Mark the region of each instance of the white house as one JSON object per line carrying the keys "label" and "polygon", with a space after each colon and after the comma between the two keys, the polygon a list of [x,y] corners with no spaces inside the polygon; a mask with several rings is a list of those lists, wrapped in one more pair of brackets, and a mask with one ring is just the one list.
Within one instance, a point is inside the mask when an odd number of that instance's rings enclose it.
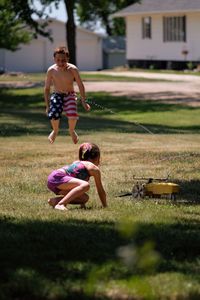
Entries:
{"label": "white house", "polygon": [[126,48],[127,49],[126,56],[127,61],[130,67],[136,66],[147,67],[151,65],[161,68],[166,68],[183,69],[188,62],[195,64],[200,64],[200,0],[141,0],[141,3],[133,4],[115,13],[112,17],[124,17],[126,21],[126,39],[127,43]]}
{"label": "white house", "polygon": [[[52,20],[49,27],[52,33],[53,43],[46,38],[40,36],[36,39],[32,40],[29,44],[21,45],[19,50],[12,52],[4,49],[0,49],[0,68],[9,71],[34,72],[46,72],[47,68],[53,63],[53,52],[55,48],[61,45],[66,46],[65,24],[61,21],[56,20]],[[102,36],[93,32],[87,30],[77,26],[76,37],[77,65],[80,70],[95,70],[102,69],[103,65],[102,44]]]}

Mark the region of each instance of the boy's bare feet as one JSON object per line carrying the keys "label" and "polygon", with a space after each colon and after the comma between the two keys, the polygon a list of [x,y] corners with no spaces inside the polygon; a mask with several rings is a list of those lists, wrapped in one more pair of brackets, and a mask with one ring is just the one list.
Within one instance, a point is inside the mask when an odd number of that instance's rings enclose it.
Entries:
{"label": "boy's bare feet", "polygon": [[54,208],[60,210],[64,211],[67,210],[68,210],[63,204],[59,205],[58,203],[57,206],[56,204]]}
{"label": "boy's bare feet", "polygon": [[51,144],[53,144],[56,138],[57,134],[54,130],[49,134],[48,139]]}
{"label": "boy's bare feet", "polygon": [[74,143],[75,144],[77,144],[79,139],[79,138],[76,132],[74,131],[70,133],[72,140]]}

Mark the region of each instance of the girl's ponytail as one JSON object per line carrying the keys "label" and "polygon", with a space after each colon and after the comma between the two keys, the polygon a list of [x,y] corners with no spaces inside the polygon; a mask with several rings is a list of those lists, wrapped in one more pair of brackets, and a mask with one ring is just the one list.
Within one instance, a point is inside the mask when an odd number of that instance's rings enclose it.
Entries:
{"label": "girl's ponytail", "polygon": [[100,151],[99,147],[95,144],[91,143],[84,143],[80,145],[79,152],[79,160],[84,160],[97,159],[95,158],[100,157]]}

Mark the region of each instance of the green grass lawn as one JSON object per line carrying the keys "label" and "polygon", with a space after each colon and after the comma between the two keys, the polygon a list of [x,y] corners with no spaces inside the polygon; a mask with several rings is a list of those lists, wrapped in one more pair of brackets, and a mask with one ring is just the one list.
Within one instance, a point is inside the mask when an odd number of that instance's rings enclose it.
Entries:
{"label": "green grass lawn", "polygon": [[[79,106],[80,119],[78,123],[77,130],[80,135],[80,142],[92,141],[100,145],[102,152],[101,168],[104,185],[108,195],[108,208],[102,209],[94,188],[94,182],[91,180],[90,200],[85,211],[76,206],[70,206],[68,213],[52,210],[47,203],[47,199],[53,195],[46,189],[46,179],[51,170],[77,159],[78,145],[73,145],[70,138],[66,133],[67,126],[65,117],[63,117],[59,136],[54,144],[50,145],[46,140],[51,128],[44,111],[42,88],[33,89],[1,89],[0,94],[0,156],[1,164],[0,173],[1,179],[0,192],[0,260],[1,264],[0,291],[0,299],[54,300],[67,299],[182,299],[200,299],[200,167],[200,124],[199,117],[200,109],[186,106],[138,99],[132,100],[125,97],[115,97],[105,93],[89,93],[89,99],[92,103],[92,111],[87,113]],[[131,197],[117,197],[121,194],[132,190],[133,176],[156,177],[165,177],[169,174],[172,181],[180,184],[181,190],[176,201],[165,199],[149,199],[135,200]],[[149,129],[153,134],[148,133],[145,128]]]}
{"label": "green grass lawn", "polygon": [[[153,79],[137,77],[117,76],[103,74],[97,73],[99,72],[89,74],[89,73],[80,72],[83,81],[107,81],[134,82],[155,82],[162,81],[166,82],[170,80],[167,80]],[[9,74],[6,74],[0,75],[0,83],[7,82],[7,81],[12,82],[18,82],[16,81],[25,82],[44,82],[44,81],[46,74],[44,73],[17,73],[13,75],[8,73]]]}

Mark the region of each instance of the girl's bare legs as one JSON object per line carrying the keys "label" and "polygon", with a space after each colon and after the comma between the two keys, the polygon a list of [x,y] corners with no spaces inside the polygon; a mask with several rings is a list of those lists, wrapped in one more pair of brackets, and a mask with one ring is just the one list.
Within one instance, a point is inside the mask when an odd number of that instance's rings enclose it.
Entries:
{"label": "girl's bare legs", "polygon": [[[72,204],[80,204],[81,206],[81,208],[85,208],[86,201],[87,203],[89,199],[89,196],[85,193],[82,195],[78,197],[80,198],[75,199],[69,203]],[[48,201],[49,205],[53,207],[53,208],[63,199],[64,195],[68,193],[68,191],[61,191],[61,193],[63,196],[52,198],[48,199]]]}
{"label": "girl's bare legs", "polygon": [[68,183],[64,183],[58,186],[59,189],[68,191],[66,195],[55,205],[55,209],[64,210],[66,210],[66,205],[70,203],[77,204],[83,204],[89,200],[88,195],[84,196],[85,194],[89,189],[89,183],[85,181],[79,179],[73,178]]}
{"label": "girl's bare legs", "polygon": [[78,140],[79,139],[77,134],[75,130],[76,125],[77,121],[77,119],[70,119],[72,118],[68,119],[69,132],[73,142],[75,143],[73,144],[77,144]]}
{"label": "girl's bare legs", "polygon": [[55,120],[56,119],[51,119],[51,121],[52,129],[53,129],[51,133],[49,134],[48,139],[51,144],[55,141],[57,135],[59,130],[60,120],[61,119]]}
{"label": "girl's bare legs", "polygon": [[54,208],[56,204],[60,203],[58,202],[62,200],[63,196],[60,197],[56,197],[48,199],[48,201],[49,205],[53,207]]}
{"label": "girl's bare legs", "polygon": [[88,202],[89,198],[89,196],[85,193],[81,196],[78,197],[80,198],[75,199],[70,202],[70,204],[80,204],[80,207],[85,209],[86,208],[85,204]]}

